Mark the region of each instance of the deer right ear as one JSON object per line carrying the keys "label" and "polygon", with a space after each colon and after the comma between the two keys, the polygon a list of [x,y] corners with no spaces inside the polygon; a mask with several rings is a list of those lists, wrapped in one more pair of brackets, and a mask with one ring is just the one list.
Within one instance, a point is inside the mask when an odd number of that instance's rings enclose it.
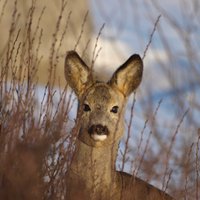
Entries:
{"label": "deer right ear", "polygon": [[65,76],[66,80],[71,88],[72,88],[78,97],[80,97],[84,92],[86,88],[91,81],[92,80],[88,78],[91,74],[90,70],[89,68],[75,51],[68,51],[65,60]]}

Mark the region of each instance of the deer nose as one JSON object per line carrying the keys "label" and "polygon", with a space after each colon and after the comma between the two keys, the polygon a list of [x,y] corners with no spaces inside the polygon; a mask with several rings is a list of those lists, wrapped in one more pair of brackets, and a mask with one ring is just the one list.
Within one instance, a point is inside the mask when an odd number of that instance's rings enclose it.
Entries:
{"label": "deer nose", "polygon": [[95,134],[96,133],[98,135],[108,135],[108,131],[109,132],[107,127],[100,124],[96,124],[98,125],[93,125],[89,128],[88,132],[90,133],[88,134]]}

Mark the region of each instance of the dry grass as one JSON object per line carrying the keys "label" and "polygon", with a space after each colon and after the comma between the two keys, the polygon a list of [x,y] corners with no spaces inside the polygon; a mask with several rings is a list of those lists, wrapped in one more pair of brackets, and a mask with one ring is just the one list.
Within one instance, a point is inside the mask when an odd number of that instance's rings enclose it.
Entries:
{"label": "dry grass", "polygon": [[[38,7],[38,2],[33,1],[27,12],[25,23],[22,22],[20,17],[21,13],[16,0],[12,7],[12,15],[8,25],[9,29],[6,33],[8,37],[5,44],[0,53],[0,171],[0,199],[8,200],[19,199],[65,199],[67,189],[66,186],[66,172],[69,165],[74,148],[74,143],[77,133],[76,127],[71,131],[68,127],[70,120],[69,112],[74,101],[70,92],[66,90],[67,86],[63,81],[64,77],[58,76],[63,66],[63,49],[67,50],[64,40],[71,40],[70,37],[66,39],[67,31],[77,25],[69,26],[72,22],[70,18],[72,13],[68,7],[67,1],[62,0],[59,9],[58,15],[54,24],[50,24],[54,27],[53,34],[49,48],[48,59],[43,62],[43,52],[46,44],[45,41],[46,32],[44,29],[42,21],[46,12],[44,7]],[[175,127],[171,135],[166,138],[161,138],[157,126],[156,116],[162,103],[160,101],[156,109],[151,105],[148,109],[149,117],[145,120],[143,129],[141,133],[134,158],[132,158],[133,152],[130,143],[130,136],[134,115],[135,98],[134,98],[128,125],[128,135],[125,145],[125,150],[121,153],[122,169],[131,163],[131,172],[142,177],[148,181],[159,186],[159,187],[173,195],[178,199],[194,199],[198,200],[200,195],[199,172],[199,157],[200,137],[198,134],[198,140],[191,144],[180,143],[179,152],[175,151],[173,147],[186,114],[188,114],[187,109],[179,119],[179,123],[174,125]],[[87,18],[85,18],[80,24],[79,30],[73,47],[78,48],[85,54],[88,47],[88,40],[84,39],[85,45],[80,42],[84,34],[84,28]],[[0,23],[3,23],[7,6],[10,2],[6,1],[0,1],[1,6]],[[42,101],[38,103],[38,79],[41,84],[41,77],[45,84],[45,88],[42,93]],[[48,63],[48,70],[42,67],[44,63]],[[158,151],[155,152],[152,144],[157,145]],[[92,60],[95,60],[96,53],[94,48]],[[177,174],[177,179],[172,179],[172,173]],[[38,78],[38,74],[45,74],[46,77],[40,75]]]}

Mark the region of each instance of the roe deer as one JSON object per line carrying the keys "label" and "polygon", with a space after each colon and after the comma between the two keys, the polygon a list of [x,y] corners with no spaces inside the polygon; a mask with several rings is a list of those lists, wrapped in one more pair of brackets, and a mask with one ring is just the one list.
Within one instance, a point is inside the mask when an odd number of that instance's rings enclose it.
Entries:
{"label": "roe deer", "polygon": [[66,56],[65,65],[65,76],[69,85],[74,91],[78,98],[78,120],[77,124],[78,128],[78,137],[75,152],[73,156],[70,168],[67,175],[67,200],[149,200],[174,199],[167,194],[144,181],[127,173],[121,172],[115,170],[115,164],[119,142],[120,138],[123,136],[124,128],[124,112],[125,104],[129,95],[137,88],[141,81],[143,72],[143,63],[139,55],[132,55],[113,75],[111,79],[107,83],[94,81],[89,68],[75,51],[69,51]]}

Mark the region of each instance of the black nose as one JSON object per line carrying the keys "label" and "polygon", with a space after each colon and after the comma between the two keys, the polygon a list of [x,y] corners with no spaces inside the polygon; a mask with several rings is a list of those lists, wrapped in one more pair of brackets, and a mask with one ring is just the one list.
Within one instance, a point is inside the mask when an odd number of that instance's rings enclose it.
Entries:
{"label": "black nose", "polygon": [[98,125],[93,125],[89,128],[88,132],[90,133],[88,134],[95,134],[95,133],[99,135],[108,135],[108,128],[107,127],[100,124],[96,124]]}

